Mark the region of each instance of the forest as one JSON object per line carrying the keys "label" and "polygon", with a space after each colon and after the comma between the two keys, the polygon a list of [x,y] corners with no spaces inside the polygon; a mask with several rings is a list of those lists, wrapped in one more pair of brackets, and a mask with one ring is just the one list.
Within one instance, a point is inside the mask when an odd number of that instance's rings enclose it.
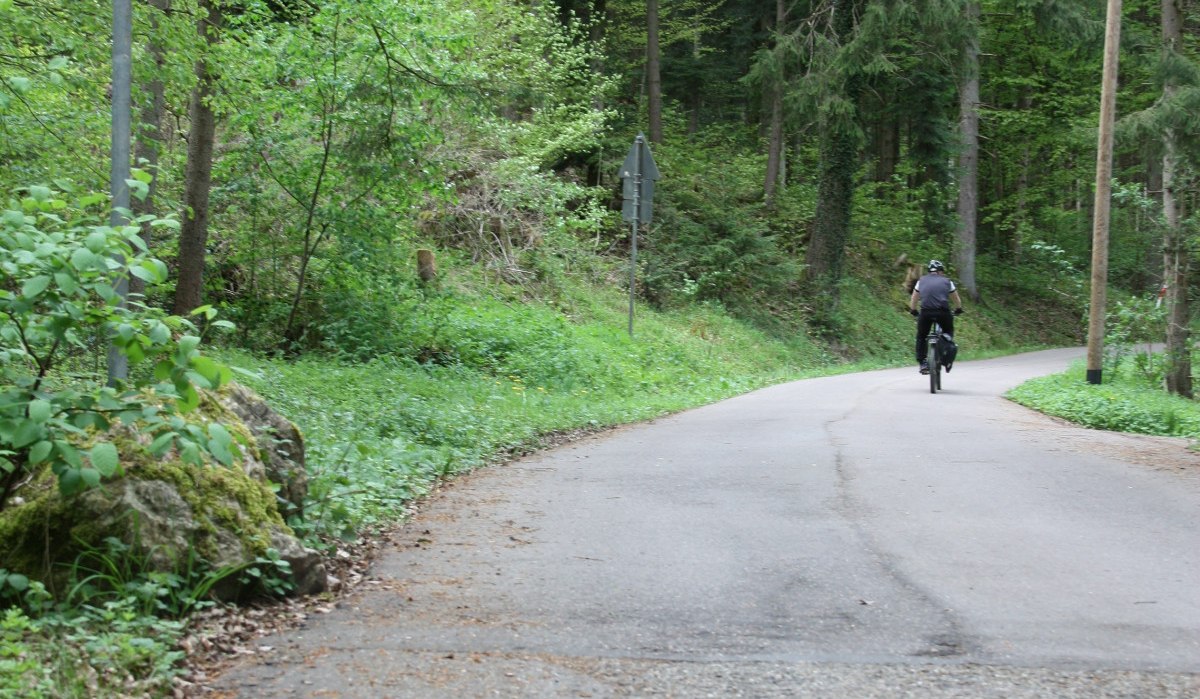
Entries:
{"label": "forest", "polygon": [[[403,332],[417,247],[478,265],[507,280],[522,280],[575,255],[623,256],[630,236],[619,218],[617,167],[635,134],[645,130],[664,172],[638,293],[651,304],[704,299],[816,322],[810,303],[856,272],[847,260],[869,235],[917,257],[946,256],[970,297],[996,293],[995,273],[1052,264],[1088,267],[1104,8],[1066,0],[777,3],[768,8],[734,2],[595,3],[218,1],[134,2],[134,216],[153,215],[176,223],[142,228],[146,249],[168,266],[167,282],[146,295],[147,302],[182,315],[208,304],[239,327],[234,343],[259,351],[341,350],[368,356]],[[1165,278],[1177,324],[1185,326],[1193,183],[1194,32],[1182,2],[1127,2],[1124,7],[1111,254],[1112,284],[1137,293],[1156,292]],[[0,57],[1,186],[12,196],[63,196],[71,213],[104,209],[92,193],[108,191],[111,72],[109,3],[7,1]],[[376,340],[360,337],[366,323]]]}
{"label": "forest", "polygon": [[[845,362],[911,363],[905,280],[930,259],[945,260],[977,320],[965,332],[983,350],[1083,343],[1093,236],[1105,7],[1081,0],[555,0],[133,0],[131,106],[130,206],[113,214],[114,9],[122,0],[0,0],[0,339],[0,510],[19,497],[38,464],[50,464],[65,495],[86,490],[119,473],[115,442],[76,444],[71,436],[139,419],[159,455],[173,449],[189,464],[233,461],[235,436],[178,418],[203,402],[202,391],[244,379],[303,424],[318,472],[356,452],[380,484],[395,476],[384,463],[413,462],[424,479],[478,465],[543,433],[633,420]],[[1192,305],[1200,163],[1200,15],[1190,0],[1125,0],[1121,14],[1109,253],[1109,339],[1166,344],[1153,381],[1183,399],[1192,399]],[[400,493],[318,474],[312,495],[331,519],[296,529],[313,537],[360,532],[424,491],[416,479]],[[403,367],[416,383],[359,389],[360,394],[405,403],[402,419],[355,443],[335,433],[346,412],[306,397],[323,375],[348,388],[385,366]],[[538,390],[570,397],[561,422],[492,423],[461,406],[442,416],[422,401],[435,383],[469,396],[465,373],[520,397],[519,413]],[[619,295],[628,292],[632,231],[622,216],[621,162],[642,133],[662,175],[654,185],[653,218],[640,227],[634,292],[639,326],[628,338]],[[0,600],[27,595],[25,577],[8,577],[0,559]],[[115,357],[131,365],[128,383],[104,384]],[[627,402],[610,410],[585,393],[620,395]],[[709,344],[736,336],[742,345],[721,356]],[[654,402],[674,389],[687,400]],[[175,402],[163,409],[146,391]]]}

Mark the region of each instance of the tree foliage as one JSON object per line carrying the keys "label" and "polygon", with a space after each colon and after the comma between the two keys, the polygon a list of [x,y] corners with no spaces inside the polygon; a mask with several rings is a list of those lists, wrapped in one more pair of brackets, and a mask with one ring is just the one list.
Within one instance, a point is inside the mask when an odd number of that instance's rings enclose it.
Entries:
{"label": "tree foliage", "polygon": [[[198,57],[211,62],[216,80],[208,103],[216,117],[208,211],[212,233],[199,251],[179,248],[172,235],[152,233],[147,245],[168,264],[169,284],[147,292],[150,305],[164,306],[185,262],[203,259],[201,298],[238,322],[240,343],[260,349],[386,352],[387,342],[369,340],[374,328],[403,329],[425,293],[413,277],[411,256],[418,245],[455,252],[511,281],[542,282],[581,252],[623,255],[628,233],[617,217],[616,165],[647,118],[646,5],[628,0],[568,0],[536,6],[504,0],[332,0],[322,3],[209,0],[227,19],[219,46],[194,31],[202,0],[136,2],[135,103],[148,108],[136,138],[157,145],[151,169],[159,208],[194,214],[184,195],[186,148],[195,128],[188,111]],[[1035,273],[1036,247],[1058,249],[1079,268],[1088,257],[1101,10],[1080,0],[978,1],[978,19],[965,12],[969,0],[811,0],[779,6],[735,0],[659,0],[662,116],[660,215],[647,235],[643,293],[662,304],[688,295],[729,303],[755,296],[813,305],[815,291],[798,286],[803,269],[835,290],[847,261],[881,240],[890,253],[950,259],[955,249],[959,104],[964,47],[979,39],[977,258],[983,269]],[[0,1],[0,157],[5,188],[67,179],[102,190],[106,171],[108,50],[94,38],[108,34],[109,8],[104,2]],[[1127,2],[1114,224],[1112,270],[1117,283],[1140,289],[1158,287],[1162,133],[1174,132],[1184,164],[1183,201],[1194,200],[1197,142],[1194,16],[1185,15],[1182,47],[1162,55],[1156,1]],[[882,233],[874,225],[882,205],[906,228]]]}
{"label": "tree foliage", "polygon": [[[105,432],[120,424],[149,435],[151,452],[159,455],[175,448],[183,460],[199,465],[209,457],[229,466],[237,449],[228,431],[219,424],[193,425],[184,417],[200,404],[199,388],[214,389],[229,379],[229,370],[198,352],[201,336],[191,322],[139,303],[124,304],[113,288],[116,277],[132,275],[154,285],[164,282],[167,270],[163,263],[147,255],[136,224],[113,229],[88,212],[107,199],[102,196],[86,196],[74,201],[49,188],[34,185],[9,201],[0,216],[0,510],[13,492],[43,464],[50,465],[64,494],[79,492],[121,472],[118,450]],[[93,345],[105,346],[110,340],[135,368],[148,366],[120,387],[75,379],[73,373]],[[174,220],[147,220],[151,225],[174,227]],[[201,309],[212,320],[212,309]]]}

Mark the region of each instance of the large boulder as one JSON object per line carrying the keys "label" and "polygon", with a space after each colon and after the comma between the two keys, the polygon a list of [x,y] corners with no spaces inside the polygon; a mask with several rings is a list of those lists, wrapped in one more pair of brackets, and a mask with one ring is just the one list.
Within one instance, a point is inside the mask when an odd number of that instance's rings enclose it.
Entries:
{"label": "large boulder", "polygon": [[259,396],[240,384],[231,384],[217,395],[220,402],[237,416],[252,432],[259,447],[257,459],[246,459],[246,468],[253,468],[261,464],[264,472],[251,474],[260,478],[264,477],[279,487],[279,495],[283,502],[284,516],[303,516],[303,506],[307,491],[307,479],[303,436],[294,424],[275,411]]}
{"label": "large boulder", "polygon": [[[20,491],[20,503],[0,511],[0,567],[46,581],[54,590],[66,584],[70,569],[86,558],[86,552],[104,550],[107,538],[121,542],[133,562],[149,570],[179,573],[196,570],[204,564],[211,570],[237,571],[274,556],[289,563],[295,594],[309,594],[326,590],[326,574],[320,554],[304,547],[285,522],[280,509],[298,515],[304,492],[303,445],[299,431],[246,388],[233,385],[217,396],[208,395],[191,419],[203,422],[215,420],[227,426],[242,442],[241,461],[231,469],[217,465],[196,466],[182,463],[175,454],[156,459],[145,450],[146,436],[118,429],[106,437],[119,446],[124,475],[78,495],[62,497],[51,474],[42,473]],[[232,571],[213,591],[221,599],[234,599],[256,591],[240,583],[241,576]],[[250,425],[242,421],[241,414],[252,415]]]}

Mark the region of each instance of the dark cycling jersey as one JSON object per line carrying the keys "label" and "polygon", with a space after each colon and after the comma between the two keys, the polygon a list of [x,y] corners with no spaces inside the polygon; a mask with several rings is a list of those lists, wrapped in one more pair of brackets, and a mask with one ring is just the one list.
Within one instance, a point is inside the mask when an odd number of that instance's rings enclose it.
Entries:
{"label": "dark cycling jersey", "polygon": [[950,311],[949,295],[957,290],[954,284],[948,277],[936,274],[929,274],[920,278],[913,289],[919,294],[921,309],[933,311]]}

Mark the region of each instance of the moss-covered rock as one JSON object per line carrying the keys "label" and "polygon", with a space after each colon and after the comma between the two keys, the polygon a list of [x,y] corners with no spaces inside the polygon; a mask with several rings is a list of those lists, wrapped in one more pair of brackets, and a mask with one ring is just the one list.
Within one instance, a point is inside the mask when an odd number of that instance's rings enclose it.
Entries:
{"label": "moss-covered rock", "polygon": [[[221,422],[243,442],[241,460],[232,468],[185,464],[172,454],[159,459],[147,452],[142,435],[116,430],[105,437],[118,446],[125,474],[78,495],[65,497],[58,492],[53,474],[41,473],[19,491],[21,502],[0,512],[0,566],[44,581],[59,592],[68,582],[71,567],[84,551],[99,549],[108,537],[127,544],[134,560],[152,570],[179,572],[202,560],[214,568],[246,566],[273,549],[291,564],[296,591],[302,595],[325,589],[325,573],[319,554],[303,547],[283,520],[265,462],[287,463],[298,481],[296,451],[303,449],[298,437],[287,441],[288,454],[276,455],[280,443],[269,431],[250,428],[237,417],[241,412],[267,414],[270,424],[291,425],[248,390],[238,387],[217,397],[207,396],[191,420]],[[233,575],[217,593],[228,599],[241,595]]]}

